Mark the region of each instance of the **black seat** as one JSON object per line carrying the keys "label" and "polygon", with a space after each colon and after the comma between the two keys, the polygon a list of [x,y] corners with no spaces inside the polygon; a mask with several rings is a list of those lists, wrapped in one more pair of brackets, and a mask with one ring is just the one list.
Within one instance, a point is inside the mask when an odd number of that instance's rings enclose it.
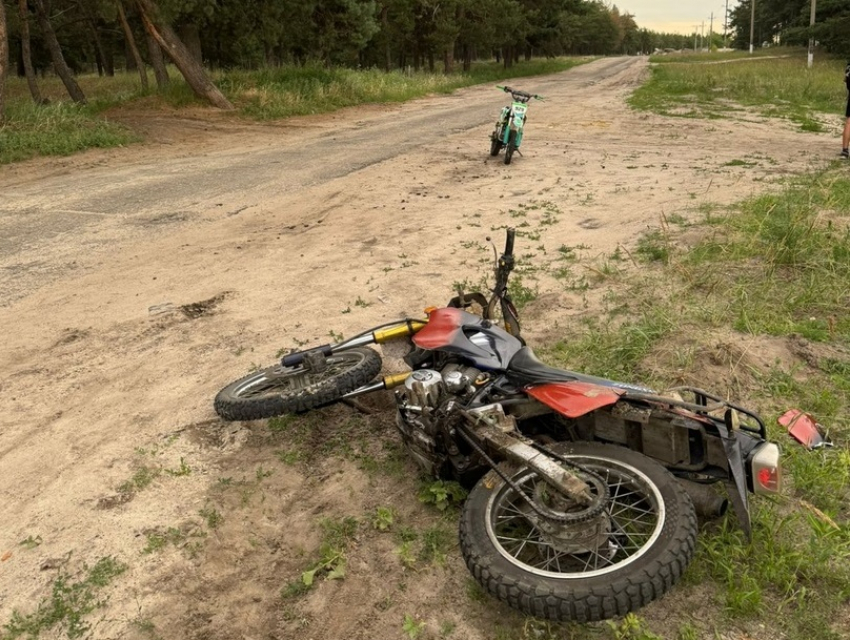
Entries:
{"label": "black seat", "polygon": [[508,379],[514,384],[521,387],[532,384],[542,384],[558,382],[568,382],[579,381],[602,386],[648,393],[653,393],[650,389],[624,383],[617,382],[576,372],[551,367],[539,361],[530,347],[524,346],[514,355],[509,364],[506,373]]}

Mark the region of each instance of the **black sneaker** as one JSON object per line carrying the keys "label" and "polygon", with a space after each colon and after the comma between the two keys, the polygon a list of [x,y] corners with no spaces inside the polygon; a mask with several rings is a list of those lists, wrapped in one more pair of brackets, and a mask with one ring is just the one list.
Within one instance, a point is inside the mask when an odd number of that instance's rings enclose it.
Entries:
{"label": "black sneaker", "polygon": [[850,159],[850,151],[847,149],[842,149],[841,153],[840,154],[840,158],[845,159]]}

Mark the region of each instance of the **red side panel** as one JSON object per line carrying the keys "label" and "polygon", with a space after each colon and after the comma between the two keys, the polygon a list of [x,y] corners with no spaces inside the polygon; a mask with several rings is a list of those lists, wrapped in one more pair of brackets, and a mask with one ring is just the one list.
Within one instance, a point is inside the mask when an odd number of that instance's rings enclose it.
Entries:
{"label": "red side panel", "polygon": [[457,308],[440,308],[431,312],[426,326],[412,337],[414,344],[424,349],[438,349],[452,343],[454,334],[462,327],[462,311]]}
{"label": "red side panel", "polygon": [[625,390],[611,388],[578,381],[552,383],[526,388],[526,392],[532,397],[569,418],[576,418],[591,412],[602,407],[616,403]]}

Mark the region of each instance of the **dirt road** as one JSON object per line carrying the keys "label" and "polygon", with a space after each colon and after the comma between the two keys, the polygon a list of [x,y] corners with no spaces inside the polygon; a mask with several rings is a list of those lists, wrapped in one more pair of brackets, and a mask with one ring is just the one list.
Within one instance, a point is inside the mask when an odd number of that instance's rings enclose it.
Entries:
{"label": "dirt road", "polygon": [[[215,420],[211,401],[218,388],[257,365],[271,364],[279,350],[314,344],[446,301],[455,282],[479,282],[488,270],[485,237],[507,224],[520,227],[520,263],[556,269],[560,247],[577,247],[588,262],[634,244],[641,232],[670,214],[700,218],[700,206],[728,203],[769,187],[772,180],[820,166],[833,156],[834,139],[751,117],[719,121],[666,118],[630,111],[624,100],[648,73],[645,59],[603,59],[557,75],[510,82],[548,98],[532,104],[522,154],[509,166],[487,155],[489,131],[506,97],[487,85],[399,105],[373,106],[270,124],[248,124],[214,112],[121,117],[150,136],[148,145],[0,167],[0,392],[0,626],[16,611],[27,616],[49,595],[57,575],[77,576],[104,557],[114,557],[128,568],[103,591],[110,602],[90,616],[93,637],[232,638],[401,638],[404,615],[424,621],[434,638],[451,626],[451,638],[492,638],[499,624],[518,619],[493,600],[468,598],[467,575],[455,548],[442,564],[422,563],[413,571],[400,558],[398,540],[365,525],[376,506],[389,505],[408,526],[431,526],[434,516],[416,502],[413,466],[399,476],[374,475],[349,458],[287,465],[263,423],[226,425]],[[361,522],[344,581],[325,581],[301,599],[281,601],[280,590],[308,567],[319,545],[321,518],[351,515]],[[556,276],[525,268],[522,283],[537,294],[525,315],[529,341],[552,338],[572,314],[594,312]],[[348,425],[358,434],[393,436],[391,424]],[[164,549],[150,549],[162,537]]]}

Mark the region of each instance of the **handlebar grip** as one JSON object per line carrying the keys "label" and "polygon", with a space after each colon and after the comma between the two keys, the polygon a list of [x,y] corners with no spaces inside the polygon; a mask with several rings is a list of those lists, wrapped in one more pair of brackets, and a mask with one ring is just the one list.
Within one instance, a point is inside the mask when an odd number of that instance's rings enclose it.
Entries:
{"label": "handlebar grip", "polygon": [[506,234],[506,242],[504,254],[509,256],[513,254],[515,234],[515,229],[511,228],[508,228]]}

